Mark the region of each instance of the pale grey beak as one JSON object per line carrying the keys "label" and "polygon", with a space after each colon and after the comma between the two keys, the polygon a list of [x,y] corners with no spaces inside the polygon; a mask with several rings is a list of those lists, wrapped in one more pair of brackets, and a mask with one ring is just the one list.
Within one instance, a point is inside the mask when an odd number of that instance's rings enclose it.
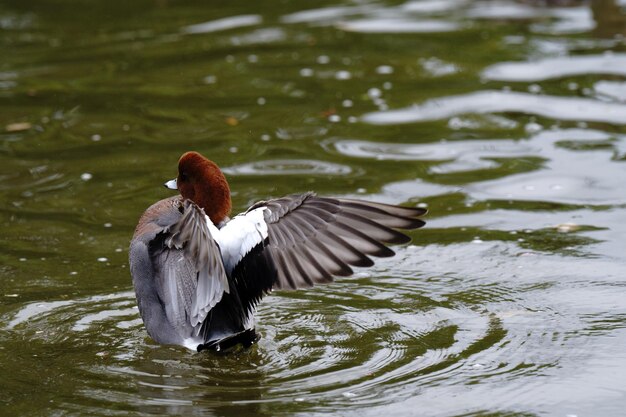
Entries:
{"label": "pale grey beak", "polygon": [[164,186],[169,189],[175,190],[179,189],[177,187],[177,179],[173,179],[164,183]]}

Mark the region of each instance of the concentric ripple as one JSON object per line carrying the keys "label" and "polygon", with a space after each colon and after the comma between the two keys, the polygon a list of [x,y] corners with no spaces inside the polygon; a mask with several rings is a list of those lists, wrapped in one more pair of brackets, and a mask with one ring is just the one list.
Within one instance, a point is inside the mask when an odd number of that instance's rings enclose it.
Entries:
{"label": "concentric ripple", "polygon": [[[59,378],[81,378],[79,393],[92,404],[92,411],[97,413],[115,404],[125,404],[128,409],[156,410],[164,406],[176,413],[188,412],[192,407],[197,410],[219,410],[225,398],[241,409],[262,412],[265,403],[272,402],[274,407],[289,407],[316,404],[319,410],[332,410],[339,406],[380,406],[410,400],[417,385],[422,390],[434,390],[455,380],[494,382],[541,374],[564,360],[558,351],[542,352],[553,343],[567,344],[564,322],[548,300],[551,286],[532,281],[533,269],[540,269],[537,263],[553,263],[546,257],[517,257],[514,266],[495,260],[493,265],[485,265],[486,253],[515,252],[520,249],[495,243],[491,245],[463,245],[428,248],[413,246],[400,250],[397,259],[379,261],[373,270],[361,271],[332,285],[309,291],[275,294],[263,300],[257,315],[257,328],[262,337],[258,345],[226,354],[193,353],[181,348],[156,345],[147,338],[136,309],[132,291],[80,299],[30,303],[2,318],[9,324],[1,331],[30,342],[20,347],[21,357],[41,350],[43,345],[52,357],[62,351],[75,362]],[[512,279],[490,280],[483,271],[498,271]],[[34,357],[34,378],[39,367],[50,365],[48,359]],[[515,284],[513,277],[524,268],[526,280]],[[443,254],[448,261],[445,268],[435,260]],[[570,324],[572,332],[583,325],[574,319]],[[552,326],[556,319],[562,323],[558,333]],[[54,367],[65,368],[64,363],[53,363]],[[1,353],[7,355],[7,346],[2,346]]]}

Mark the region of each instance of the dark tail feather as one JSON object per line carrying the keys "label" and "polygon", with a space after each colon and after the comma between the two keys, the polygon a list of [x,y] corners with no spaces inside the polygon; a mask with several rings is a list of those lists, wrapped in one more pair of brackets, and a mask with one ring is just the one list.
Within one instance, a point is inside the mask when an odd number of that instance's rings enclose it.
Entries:
{"label": "dark tail feather", "polygon": [[223,352],[239,344],[240,344],[245,348],[249,348],[253,344],[258,341],[260,337],[257,334],[254,329],[248,329],[227,337],[209,342],[198,346],[197,351],[210,350],[218,352]]}

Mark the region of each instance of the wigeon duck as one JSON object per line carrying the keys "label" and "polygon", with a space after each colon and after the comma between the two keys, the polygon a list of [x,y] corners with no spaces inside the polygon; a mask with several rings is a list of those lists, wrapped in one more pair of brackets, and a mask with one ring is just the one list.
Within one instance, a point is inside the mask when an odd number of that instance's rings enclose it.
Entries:
{"label": "wigeon duck", "polygon": [[350,199],[321,197],[311,192],[258,202],[242,213],[229,220],[231,208],[230,190],[225,176],[216,164],[196,152],[186,152],[179,160],[177,178],[166,183],[166,187],[179,190],[180,195],[164,199],[150,206],[140,218],[130,245],[130,267],[139,310],[149,335],[158,343],[184,346],[196,351],[206,349],[221,350],[240,343],[247,346],[256,341],[253,318],[255,307],[262,297],[274,289],[291,290],[332,282],[334,276],[347,276],[353,273],[350,266],[367,267],[374,264],[368,256],[389,257],[395,253],[384,244],[408,243],[410,238],[394,229],[416,229],[426,224],[418,217],[426,213],[426,209],[404,207]]}

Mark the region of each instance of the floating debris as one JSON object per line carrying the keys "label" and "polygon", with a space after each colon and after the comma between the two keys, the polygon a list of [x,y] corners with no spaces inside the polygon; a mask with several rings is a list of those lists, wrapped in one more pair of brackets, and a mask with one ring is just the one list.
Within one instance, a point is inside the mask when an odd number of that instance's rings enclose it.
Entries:
{"label": "floating debris", "polygon": [[31,123],[27,122],[16,122],[18,123],[13,123],[6,125],[5,130],[8,132],[18,132],[25,131],[31,129],[32,125]]}
{"label": "floating debris", "polygon": [[232,126],[236,126],[239,124],[239,120],[234,117],[230,116],[228,117],[226,117],[225,121],[227,125]]}

